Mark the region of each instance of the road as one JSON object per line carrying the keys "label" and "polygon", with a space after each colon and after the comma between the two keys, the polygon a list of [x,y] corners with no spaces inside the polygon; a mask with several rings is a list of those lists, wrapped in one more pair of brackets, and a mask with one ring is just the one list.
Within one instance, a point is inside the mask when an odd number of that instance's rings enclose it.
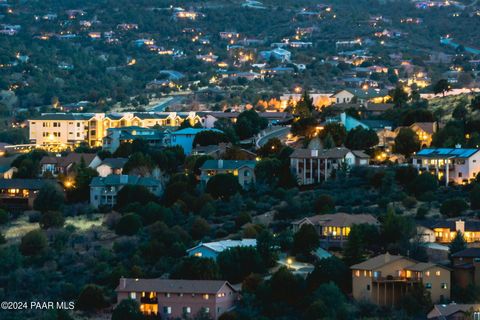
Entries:
{"label": "road", "polygon": [[280,140],[285,139],[289,132],[290,132],[290,128],[291,127],[288,126],[284,127],[280,127],[277,129],[273,130],[265,135],[259,139],[258,140],[256,144],[258,148],[259,147],[260,147],[267,143],[269,139],[275,138],[279,138]]}

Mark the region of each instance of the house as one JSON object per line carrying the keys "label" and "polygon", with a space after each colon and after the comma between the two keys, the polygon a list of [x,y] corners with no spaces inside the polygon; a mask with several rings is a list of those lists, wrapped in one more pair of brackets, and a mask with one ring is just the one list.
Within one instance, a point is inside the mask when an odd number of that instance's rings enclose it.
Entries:
{"label": "house", "polygon": [[374,120],[358,119],[347,114],[344,112],[337,116],[333,117],[329,117],[326,119],[326,123],[341,123],[345,128],[347,132],[355,128],[360,127],[369,130],[380,131],[386,129],[392,130],[393,125],[392,122],[384,120]]}
{"label": "house", "polygon": [[421,150],[412,156],[413,165],[421,172],[427,171],[438,177],[438,179],[444,179],[447,186],[450,181],[457,184],[464,184],[472,181],[480,170],[480,149],[469,149],[459,147],[455,148],[426,148]]}
{"label": "house", "polygon": [[196,156],[207,155],[217,160],[220,159],[228,152],[234,150],[235,154],[239,159],[244,160],[255,160],[257,156],[254,152],[238,147],[233,146],[231,143],[220,143],[217,145],[213,145],[201,146],[197,145],[196,147],[192,149],[192,155],[198,155]]}
{"label": "house", "polygon": [[[412,131],[416,133],[420,142],[420,144],[422,148],[426,148],[430,147],[432,140],[433,136],[437,131],[438,126],[436,122],[416,122],[409,126],[409,127]],[[394,130],[397,135],[401,129],[406,127],[398,127]]]}
{"label": "house", "polygon": [[369,162],[369,156],[361,151],[351,150],[341,147],[323,150],[311,149],[295,149],[290,156],[290,166],[297,178],[300,185],[307,185],[321,182],[322,180],[325,181],[337,170],[342,169],[342,167],[348,168],[354,166],[366,166]]}
{"label": "house", "polygon": [[127,158],[105,158],[96,169],[100,177],[106,177],[111,174],[117,175],[121,175],[123,171],[124,166],[128,160]]}
{"label": "house", "polygon": [[472,220],[443,220],[437,222],[431,226],[435,236],[435,242],[448,244],[456,237],[457,232],[461,232],[464,238],[467,243],[480,242],[480,221]]}
{"label": "house", "polygon": [[287,50],[280,48],[275,48],[275,49],[268,51],[262,51],[261,50],[260,55],[263,59],[268,60],[272,59],[281,61],[282,62],[290,62],[291,58],[291,52]]}
{"label": "house", "polygon": [[68,174],[74,165],[77,166],[84,162],[85,166],[94,169],[101,163],[101,159],[95,154],[87,153],[78,153],[72,152],[63,157],[59,155],[57,156],[45,156],[40,160],[41,174],[43,175],[47,173],[57,177],[58,174],[62,174],[64,175]]}
{"label": "house", "polygon": [[238,297],[238,293],[227,281],[219,280],[183,280],[161,279],[133,279],[121,278],[119,285],[116,289],[117,295],[117,303],[127,299],[132,299],[137,301],[143,314],[159,316],[163,319],[173,319],[201,317],[217,319],[224,313],[233,309]]}
{"label": "house", "polygon": [[[4,157],[0,157],[0,179],[9,179],[13,178],[13,174],[19,170],[17,168],[12,166],[14,160],[19,156],[17,155],[14,156]],[[2,152],[5,154],[5,151]]]}
{"label": "house", "polygon": [[476,320],[480,319],[480,304],[458,304],[454,302],[449,303],[451,304],[438,304],[434,305],[433,309],[427,314],[427,319],[436,320]]}
{"label": "house", "polygon": [[207,160],[200,168],[201,173],[200,178],[201,184],[205,187],[210,178],[218,174],[232,174],[237,177],[238,181],[242,188],[247,189],[255,183],[255,171],[256,161],[252,160],[227,160],[220,159],[216,160]]}
{"label": "house", "polygon": [[292,230],[295,234],[304,225],[310,225],[314,226],[322,241],[322,242],[328,246],[342,246],[348,238],[351,228],[355,224],[368,224],[376,226],[380,226],[378,220],[373,216],[369,214],[358,214],[336,213],[335,214],[315,215],[317,216],[308,217],[292,222]]}
{"label": "house", "polygon": [[[350,88],[348,89],[344,89],[334,93],[331,97],[334,103],[360,103],[364,105],[368,102],[377,103],[383,103],[387,102],[390,98],[387,90],[383,89],[365,88],[367,89],[359,88]],[[359,82],[362,84],[365,82],[358,78],[354,78],[356,83]]]}
{"label": "house", "polygon": [[461,288],[465,288],[472,284],[480,287],[480,248],[467,248],[467,249],[457,252],[451,255],[452,262],[453,274],[454,283]]}
{"label": "house", "polygon": [[215,132],[222,133],[223,132],[217,129],[191,128],[184,128],[169,134],[169,139],[168,144],[171,146],[177,146],[175,145],[181,146],[184,151],[185,155],[190,155],[192,151],[193,145],[194,140],[196,135],[201,132],[210,130]]}
{"label": "house", "polygon": [[210,258],[216,260],[219,254],[226,250],[233,248],[242,247],[256,247],[257,244],[256,239],[244,239],[240,240],[224,240],[213,242],[205,243],[201,243],[194,247],[187,250],[187,254],[190,256],[193,256],[205,258]]}
{"label": "house", "polygon": [[149,128],[145,128],[137,126],[129,126],[131,127],[111,128],[107,129],[107,135],[103,139],[103,150],[109,151],[113,153],[117,150],[120,145],[124,143],[130,143],[136,140],[141,140],[146,141],[151,148],[158,148],[164,146],[165,132],[160,130]]}
{"label": "house", "polygon": [[422,284],[430,294],[433,302],[441,302],[449,299],[451,286],[450,275],[450,270],[445,267],[431,263],[419,262],[409,258],[398,255],[392,255],[387,252],[360,263],[351,266],[352,274],[352,290],[354,299],[358,301],[366,301],[381,306],[396,306],[411,288]]}
{"label": "house", "polygon": [[52,181],[45,179],[0,179],[0,205],[8,208],[12,210],[23,210],[33,208],[33,203],[40,189],[45,185],[49,183],[54,184]]}
{"label": "house", "polygon": [[105,206],[112,207],[116,205],[118,192],[126,185],[136,185],[143,186],[149,190],[153,194],[157,196],[161,195],[163,191],[163,187],[160,180],[149,177],[143,177],[127,175],[117,175],[113,174],[106,177],[94,177],[90,184],[90,204],[97,209],[100,206]]}

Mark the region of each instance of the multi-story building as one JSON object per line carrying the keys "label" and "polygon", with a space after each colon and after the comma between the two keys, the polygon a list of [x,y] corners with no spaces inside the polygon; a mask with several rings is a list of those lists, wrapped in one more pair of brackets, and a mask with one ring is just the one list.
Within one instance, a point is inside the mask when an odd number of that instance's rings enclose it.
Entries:
{"label": "multi-story building", "polygon": [[126,185],[138,185],[146,187],[151,193],[157,196],[161,195],[163,191],[163,187],[161,181],[158,180],[151,177],[143,177],[127,175],[118,175],[112,174],[106,177],[94,177],[90,184],[90,204],[97,209],[100,206],[105,206],[112,207],[116,205],[118,192]]}
{"label": "multi-story building", "polygon": [[33,203],[37,196],[40,189],[48,183],[54,184],[56,182],[45,179],[0,179],[0,204],[2,207],[6,207],[12,210],[25,210],[33,207]]}
{"label": "multi-story building", "polygon": [[450,291],[451,285],[450,274],[450,270],[445,267],[431,263],[418,262],[412,259],[398,255],[392,255],[387,253],[372,258],[358,264],[351,266],[352,272],[352,289],[354,299],[366,301],[382,306],[393,306],[397,305],[405,295],[414,287],[422,284],[430,294],[432,301],[435,303],[446,301],[450,298]]}
{"label": "multi-story building", "polygon": [[423,149],[412,156],[413,160],[413,165],[417,167],[419,171],[426,171],[432,173],[441,180],[445,180],[446,185],[450,182],[458,184],[463,184],[468,183],[474,179],[480,171],[480,149],[468,149],[457,147],[459,148],[429,148]]}
{"label": "multi-story building", "polygon": [[135,300],[139,303],[141,312],[146,315],[154,315],[159,316],[163,319],[197,318],[197,317],[217,319],[224,313],[233,309],[238,298],[238,293],[227,281],[217,280],[182,280],[160,279],[131,279],[121,278],[119,285],[116,289],[118,303],[126,299],[131,299]]}
{"label": "multi-story building", "polygon": [[455,238],[458,232],[461,232],[464,238],[467,243],[480,242],[480,221],[470,220],[458,220],[454,221],[450,220],[444,220],[436,223],[430,228],[434,231],[435,238],[435,242],[444,243],[448,244]]}
{"label": "multi-story building", "polygon": [[298,180],[299,184],[304,185],[319,183],[328,179],[334,171],[341,169],[343,165],[347,169],[353,166],[366,166],[369,162],[369,156],[363,152],[340,147],[338,148],[326,149],[322,150],[314,149],[295,149],[293,153],[290,156],[290,166]]}
{"label": "multi-story building", "polygon": [[200,168],[201,173],[200,180],[203,186],[206,186],[210,178],[218,174],[231,174],[238,178],[238,181],[242,188],[247,189],[252,186],[255,182],[255,172],[256,160],[226,160],[220,159],[218,160],[207,160]]}
{"label": "multi-story building", "polygon": [[111,128],[107,129],[107,135],[103,139],[102,147],[103,149],[111,152],[115,152],[122,143],[127,143],[132,142],[136,140],[142,140],[146,142],[149,146],[153,148],[157,148],[165,145],[165,136],[168,131],[162,130],[164,131],[151,128],[147,128],[136,126],[127,127]]}
{"label": "multi-story building", "polygon": [[169,112],[145,112],[143,113],[114,113],[110,114],[98,113],[47,113],[35,118],[29,119],[29,136],[31,143],[44,146],[59,146],[76,145],[82,142],[86,142],[92,146],[101,146],[103,142],[103,138],[107,135],[108,129],[114,128],[134,126],[150,128],[156,126],[178,127],[185,121],[189,121],[192,126],[202,122],[201,117],[194,112],[185,113]]}

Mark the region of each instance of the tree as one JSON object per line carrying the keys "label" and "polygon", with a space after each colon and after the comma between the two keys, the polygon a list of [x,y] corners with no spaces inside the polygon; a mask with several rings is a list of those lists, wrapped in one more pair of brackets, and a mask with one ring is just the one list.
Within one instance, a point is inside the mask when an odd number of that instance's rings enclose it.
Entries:
{"label": "tree", "polygon": [[306,118],[310,117],[315,108],[314,107],[313,103],[313,99],[309,96],[306,90],[305,90],[302,95],[300,99],[296,104],[294,108],[294,113],[296,114],[301,118]]}
{"label": "tree", "polygon": [[203,146],[213,145],[217,145],[221,143],[226,143],[231,142],[227,135],[226,135],[222,132],[221,132],[214,130],[205,130],[196,134],[194,139],[193,142],[192,146],[195,147],[198,145]]}
{"label": "tree", "polygon": [[348,132],[345,142],[346,147],[352,150],[365,150],[370,149],[375,146],[379,143],[378,134],[373,130],[369,129],[367,130],[360,126],[358,126]]}
{"label": "tree", "polygon": [[4,225],[4,224],[8,223],[9,219],[9,213],[3,209],[0,209],[0,225]]}
{"label": "tree", "polygon": [[309,255],[311,251],[316,249],[319,246],[320,242],[319,236],[314,226],[310,224],[304,224],[294,235],[293,250],[295,254]]}
{"label": "tree", "polygon": [[220,279],[219,269],[217,263],[213,259],[196,257],[192,256],[181,258],[180,262],[175,265],[170,275],[171,280],[172,279],[203,280],[216,280]]}
{"label": "tree", "polygon": [[432,308],[432,303],[430,293],[423,284],[419,284],[412,287],[402,299],[400,305],[406,312],[410,316],[417,316],[422,317]]}
{"label": "tree", "polygon": [[103,291],[99,286],[92,284],[87,284],[81,291],[77,300],[76,307],[81,310],[89,312],[93,312],[106,307],[108,305],[103,293]]}
{"label": "tree", "polygon": [[263,229],[257,236],[257,250],[261,257],[263,261],[264,266],[268,268],[272,267],[276,264],[277,256],[274,247],[275,247],[273,234],[267,229]]}
{"label": "tree", "polygon": [[259,183],[265,183],[271,185],[275,185],[279,181],[282,174],[284,168],[281,161],[277,159],[273,158],[265,158],[258,162],[255,167],[255,177]]}
{"label": "tree", "polygon": [[318,123],[316,119],[312,117],[307,117],[309,118],[301,118],[293,122],[291,128],[291,133],[296,136],[302,136],[308,139],[310,139],[315,136]]}
{"label": "tree", "polygon": [[395,106],[402,106],[407,103],[408,99],[408,94],[404,89],[402,86],[398,86],[388,94],[392,97],[392,101],[394,102]]}
{"label": "tree", "polygon": [[410,166],[400,166],[395,168],[395,179],[401,186],[405,187],[411,183],[418,175],[418,171],[415,167],[408,165]]}
{"label": "tree", "polygon": [[466,120],[467,114],[468,116],[468,111],[464,104],[458,104],[455,108],[452,113],[452,118],[456,119],[457,120],[462,120],[462,121]]}
{"label": "tree", "polygon": [[446,79],[440,79],[433,87],[433,91],[435,94],[439,94],[440,93],[444,96],[447,91],[451,90],[451,86],[450,85]]}
{"label": "tree", "polygon": [[130,236],[135,234],[141,229],[142,225],[142,221],[140,216],[136,214],[132,213],[122,216],[120,219],[117,223],[115,227],[115,232],[120,235],[126,235]]}
{"label": "tree", "polygon": [[256,248],[252,247],[236,247],[224,251],[217,256],[217,263],[222,275],[222,279],[225,279],[233,283],[237,283],[243,281],[246,277],[252,273],[256,273],[263,274],[266,270],[262,260],[262,258]]}
{"label": "tree", "polygon": [[450,256],[467,248],[467,244],[461,231],[457,231],[455,236],[454,238],[449,245],[449,254]]}
{"label": "tree", "polygon": [[45,233],[41,230],[32,230],[23,236],[21,240],[20,249],[21,253],[25,256],[32,256],[40,254],[44,252],[48,245],[48,241]]}
{"label": "tree", "polygon": [[210,232],[211,228],[209,224],[205,219],[198,217],[197,217],[192,224],[191,229],[191,234],[194,240],[195,239],[200,239],[207,235]]}
{"label": "tree", "polygon": [[127,184],[118,192],[117,197],[117,202],[116,207],[123,208],[127,206],[128,204],[133,203],[146,204],[150,202],[155,202],[157,197],[149,191],[145,186],[139,185],[135,185]]}
{"label": "tree", "polygon": [[414,180],[410,182],[408,189],[413,194],[418,198],[428,192],[435,192],[438,187],[438,181],[435,176],[427,172],[417,176]]}
{"label": "tree", "polygon": [[60,210],[63,206],[64,202],[64,195],[58,186],[50,183],[48,183],[40,188],[37,196],[34,201],[33,205],[35,210],[38,210],[43,212],[48,211],[56,211]]}
{"label": "tree", "polygon": [[324,128],[320,131],[320,135],[319,135],[322,140],[324,140],[327,135],[331,136],[335,144],[335,146],[340,146],[344,144],[347,135],[345,127],[340,123],[334,122],[330,122],[332,123],[327,123]]}
{"label": "tree", "polygon": [[315,199],[314,206],[315,212],[318,214],[323,214],[332,213],[335,207],[335,202],[333,198],[329,195],[325,194],[320,194],[316,200]]}
{"label": "tree", "polygon": [[280,140],[280,139],[276,138],[272,138],[268,140],[266,144],[261,147],[257,150],[257,154],[258,156],[263,158],[268,157],[276,157],[284,147],[284,146]]}
{"label": "tree", "polygon": [[63,226],[65,222],[62,212],[58,211],[47,211],[41,213],[40,218],[39,224],[42,229],[57,228],[59,228]]}
{"label": "tree", "polygon": [[267,127],[268,125],[268,120],[259,116],[255,110],[251,109],[251,110],[244,111],[238,115],[237,120],[235,124],[235,129],[240,139],[246,139],[251,137]]}
{"label": "tree", "polygon": [[382,217],[381,226],[381,243],[386,246],[392,244],[396,244],[403,248],[415,234],[416,230],[414,221],[409,217],[404,216],[396,214],[394,209],[391,207],[387,209],[387,213]]}
{"label": "tree", "polygon": [[65,185],[67,190],[67,198],[71,201],[75,202],[88,201],[90,194],[90,185],[92,178],[98,176],[97,171],[87,166],[83,157],[82,157],[79,165],[74,165],[73,169],[74,175],[74,182],[69,185]]}
{"label": "tree", "polygon": [[464,211],[468,209],[468,204],[461,198],[451,198],[453,199],[448,199],[443,202],[440,208],[440,212],[444,215],[451,218],[452,217],[457,217],[463,213]]}
{"label": "tree", "polygon": [[137,301],[132,299],[125,299],[119,303],[113,311],[112,314],[111,320],[140,320],[144,319],[144,317],[140,310],[140,307]]}
{"label": "tree", "polygon": [[307,279],[307,283],[308,289],[312,292],[319,288],[323,284],[331,282],[335,283],[344,293],[350,293],[350,281],[349,277],[351,273],[350,269],[343,261],[336,257],[333,256],[329,258],[321,259],[315,266],[313,272],[308,275]]}
{"label": "tree", "polygon": [[314,293],[314,302],[306,311],[306,318],[310,320],[321,319],[348,319],[352,317],[348,314],[348,310],[345,296],[335,284],[331,282],[321,285]]}
{"label": "tree", "polygon": [[480,208],[480,184],[476,183],[475,183],[471,191],[470,192],[470,205],[472,210],[479,210]]}
{"label": "tree", "polygon": [[228,199],[235,194],[241,191],[243,189],[238,182],[237,177],[231,174],[217,174],[208,180],[206,187],[206,192],[212,195],[212,197],[217,198],[224,199]]}
{"label": "tree", "polygon": [[130,174],[144,176],[150,176],[151,172],[154,167],[154,162],[150,156],[140,152],[135,152],[137,153],[132,154],[128,160],[125,164],[122,171],[126,174]]}
{"label": "tree", "polygon": [[470,104],[470,108],[473,110],[480,110],[480,95],[476,95],[471,101]]}
{"label": "tree", "polygon": [[404,156],[408,157],[413,153],[420,149],[420,142],[417,135],[414,131],[409,128],[402,128],[397,135],[394,140],[394,151],[397,153],[403,154]]}

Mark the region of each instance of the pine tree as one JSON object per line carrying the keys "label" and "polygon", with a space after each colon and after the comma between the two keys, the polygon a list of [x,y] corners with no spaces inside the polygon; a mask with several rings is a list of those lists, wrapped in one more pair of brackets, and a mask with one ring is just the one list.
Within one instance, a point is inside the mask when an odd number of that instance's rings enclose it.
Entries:
{"label": "pine tree", "polygon": [[450,254],[450,256],[456,253],[465,249],[466,249],[466,242],[464,238],[463,234],[461,231],[457,231],[457,233],[455,237],[452,241],[449,246]]}

